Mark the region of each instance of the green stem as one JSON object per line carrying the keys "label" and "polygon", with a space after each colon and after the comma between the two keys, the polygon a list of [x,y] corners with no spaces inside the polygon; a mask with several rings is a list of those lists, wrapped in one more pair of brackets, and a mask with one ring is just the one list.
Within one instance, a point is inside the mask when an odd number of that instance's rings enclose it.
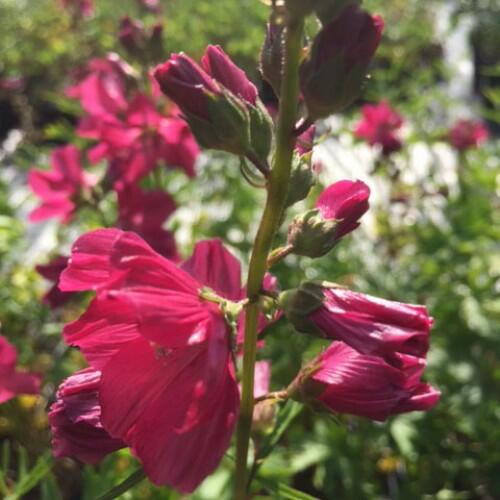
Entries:
{"label": "green stem", "polygon": [[117,485],[107,492],[100,496],[97,500],[112,500],[119,497],[140,482],[146,477],[144,472],[142,469],[138,469],[133,473],[126,479],[121,483]]}
{"label": "green stem", "polygon": [[257,338],[258,300],[263,280],[267,267],[267,259],[271,249],[273,239],[279,227],[285,206],[288,191],[295,138],[294,133],[296,119],[299,88],[298,70],[302,45],[303,19],[290,19],[287,24],[285,48],[285,59],[282,82],[280,108],[276,141],[276,150],[272,169],[269,176],[267,200],[255,241],[249,267],[247,286],[247,294],[249,302],[246,312],[245,334],[243,352],[242,394],[236,441],[235,500],[245,500],[247,496],[247,461],[254,402],[253,393]]}

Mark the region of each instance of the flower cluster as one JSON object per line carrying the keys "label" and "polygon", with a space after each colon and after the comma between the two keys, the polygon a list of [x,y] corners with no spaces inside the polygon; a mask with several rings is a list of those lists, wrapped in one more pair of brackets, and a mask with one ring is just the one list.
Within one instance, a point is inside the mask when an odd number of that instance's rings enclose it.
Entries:
{"label": "flower cluster", "polygon": [[[295,374],[278,399],[295,399],[318,410],[359,416],[381,421],[401,412],[430,410],[439,400],[439,391],[422,381],[432,320],[425,307],[376,298],[324,281],[303,283],[282,293],[270,267],[291,254],[312,259],[324,257],[358,228],[369,207],[370,188],[364,181],[344,179],[325,188],[310,209],[292,218],[283,247],[272,247],[290,207],[307,198],[315,181],[313,157],[315,121],[344,110],[359,97],[371,61],[382,37],[384,21],[350,1],[333,4],[325,0],[302,2],[286,0],[286,15],[272,17],[261,59],[261,74],[275,90],[280,103],[276,114],[263,106],[256,86],[219,46],[208,46],[199,64],[182,52],[155,67],[149,93],[138,87],[136,72],[115,54],[91,61],[67,95],[79,99],[85,114],[78,126],[79,136],[95,141],[87,156],[91,163],[107,162],[106,172],[101,180],[83,171],[79,152],[73,145],[60,148],[53,154],[53,172],[32,171],[29,184],[43,202],[30,216],[34,221],[58,215],[66,223],[84,205],[96,207],[108,192],[115,193],[117,213],[113,226],[86,232],[73,243],[71,254],[39,267],[39,272],[59,285],[44,297],[49,304],[58,305],[76,292],[92,291],[95,295],[83,314],[63,328],[64,341],[80,350],[89,366],[62,382],[49,415],[55,456],[71,456],[92,465],[119,448],[127,447],[140,460],[147,476],[157,485],[169,485],[183,493],[190,493],[217,467],[230,445],[238,417],[236,488],[238,500],[244,497],[247,451],[253,416],[255,433],[274,420],[274,402],[253,409],[254,400],[268,399],[272,367],[268,359],[256,363],[255,354],[274,323],[284,318],[296,333],[317,336],[325,342],[324,351]],[[179,169],[192,178],[199,145],[240,156],[241,173],[253,185],[267,190],[267,202],[250,261],[247,283],[242,282],[240,261],[218,240],[198,241],[190,258],[182,260],[172,233],[163,227],[177,207],[172,197],[158,186],[147,191],[141,182],[161,165]],[[402,145],[395,134],[403,119],[384,102],[377,106],[365,106],[357,134],[390,154]],[[132,53],[148,52],[160,34],[126,18],[120,28],[120,42]],[[314,13],[322,26],[313,41],[304,48],[303,17]]]}

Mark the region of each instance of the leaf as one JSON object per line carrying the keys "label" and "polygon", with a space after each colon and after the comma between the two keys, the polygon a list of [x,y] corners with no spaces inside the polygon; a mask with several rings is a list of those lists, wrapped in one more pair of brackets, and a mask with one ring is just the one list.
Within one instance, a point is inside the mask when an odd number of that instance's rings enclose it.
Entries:
{"label": "leaf", "polygon": [[52,464],[52,457],[48,456],[42,456],[37,461],[34,467],[28,472],[24,473],[12,492],[4,498],[6,500],[18,500],[32,489],[50,472]]}
{"label": "leaf", "polygon": [[271,479],[266,479],[259,477],[255,480],[267,489],[271,490],[274,493],[273,498],[276,498],[290,500],[319,500],[318,498],[302,492],[282,483],[275,481]]}

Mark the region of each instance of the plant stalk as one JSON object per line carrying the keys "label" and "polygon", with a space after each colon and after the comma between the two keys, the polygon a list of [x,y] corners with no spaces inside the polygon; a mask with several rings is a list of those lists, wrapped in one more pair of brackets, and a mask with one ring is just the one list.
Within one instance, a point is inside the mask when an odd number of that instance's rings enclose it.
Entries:
{"label": "plant stalk", "polygon": [[285,46],[285,57],[282,82],[280,107],[276,139],[276,150],[272,169],[269,176],[267,198],[265,207],[255,241],[249,267],[247,286],[247,296],[249,301],[246,312],[245,334],[243,352],[242,394],[236,441],[235,500],[247,500],[247,461],[254,404],[253,396],[257,338],[258,308],[258,300],[264,276],[267,269],[267,259],[272,247],[272,242],[281,222],[288,192],[295,137],[294,133],[296,120],[299,88],[299,79],[298,70],[302,47],[303,19],[289,19],[287,23]]}

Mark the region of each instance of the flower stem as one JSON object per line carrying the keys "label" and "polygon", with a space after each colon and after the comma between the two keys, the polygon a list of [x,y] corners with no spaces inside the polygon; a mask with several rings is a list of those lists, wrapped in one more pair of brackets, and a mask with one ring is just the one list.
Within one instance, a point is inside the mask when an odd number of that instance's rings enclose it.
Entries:
{"label": "flower stem", "polygon": [[289,19],[287,23],[285,47],[285,58],[282,82],[281,97],[276,142],[276,150],[272,169],[269,176],[267,200],[255,241],[249,267],[247,286],[247,294],[249,302],[247,307],[244,344],[241,406],[237,430],[236,447],[235,500],[243,500],[247,499],[247,460],[254,403],[253,392],[256,355],[258,312],[258,299],[267,266],[267,259],[271,249],[273,239],[280,224],[285,206],[288,191],[295,138],[294,133],[296,119],[299,87],[298,70],[302,45],[303,19]]}

